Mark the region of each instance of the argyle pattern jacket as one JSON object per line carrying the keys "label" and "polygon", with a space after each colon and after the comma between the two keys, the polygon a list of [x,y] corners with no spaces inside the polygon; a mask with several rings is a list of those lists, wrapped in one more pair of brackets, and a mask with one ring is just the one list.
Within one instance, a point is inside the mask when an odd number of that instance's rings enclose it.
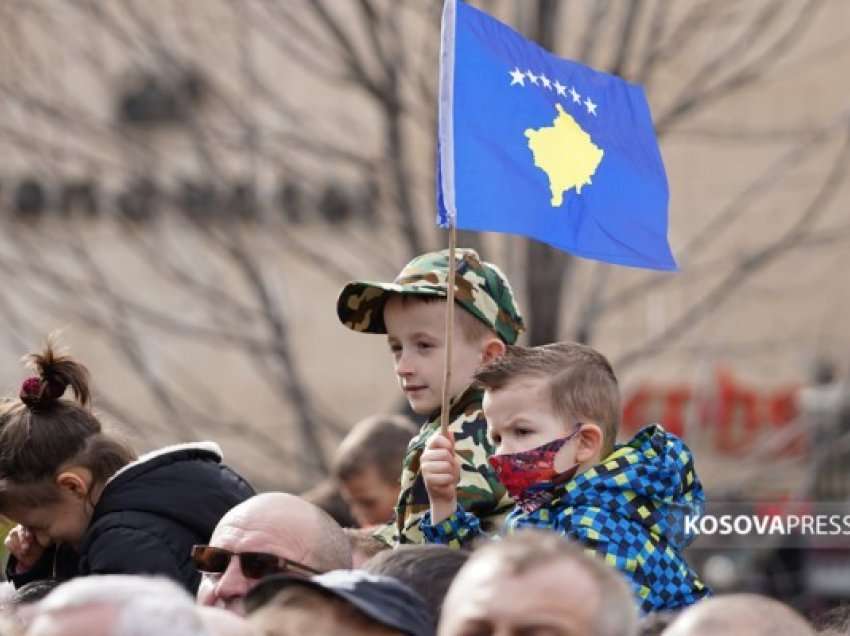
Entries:
{"label": "argyle pattern jacket", "polygon": [[[530,527],[554,530],[580,542],[625,574],[631,584],[642,613],[682,608],[710,595],[710,591],[689,566],[680,552],[694,539],[685,532],[685,516],[702,514],[704,507],[704,493],[694,468],[693,457],[683,442],[656,424],[644,428],[631,441],[618,447],[600,463],[553,489],[537,508],[528,511],[515,506],[505,521],[503,534]],[[421,521],[421,530],[428,541],[458,547],[464,546],[484,534],[476,517],[459,505],[455,514],[433,526],[428,513]]]}

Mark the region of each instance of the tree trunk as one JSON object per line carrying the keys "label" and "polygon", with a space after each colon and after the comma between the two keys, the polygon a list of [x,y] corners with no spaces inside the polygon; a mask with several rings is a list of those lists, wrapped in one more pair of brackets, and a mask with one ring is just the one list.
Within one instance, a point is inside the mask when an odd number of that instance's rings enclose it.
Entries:
{"label": "tree trunk", "polygon": [[[526,286],[528,301],[528,343],[533,346],[557,340],[560,332],[560,310],[562,294],[566,286],[565,281],[572,269],[573,257],[565,253],[533,240],[528,240],[526,252]],[[555,35],[559,9],[561,5],[557,0],[538,0],[533,32],[529,36],[548,50],[555,49]]]}
{"label": "tree trunk", "polygon": [[391,171],[391,179],[395,193],[395,201],[401,221],[402,235],[407,244],[411,258],[422,253],[425,249],[416,220],[416,211],[413,206],[413,201],[410,191],[406,169],[406,150],[401,119],[401,112],[396,100],[392,99],[385,102],[385,129],[387,152],[387,156]]}
{"label": "tree trunk", "polygon": [[574,258],[545,244],[530,240],[527,244],[526,257],[526,286],[529,306],[528,317],[528,343],[533,346],[558,340],[560,330],[560,306],[566,280],[572,268]]}

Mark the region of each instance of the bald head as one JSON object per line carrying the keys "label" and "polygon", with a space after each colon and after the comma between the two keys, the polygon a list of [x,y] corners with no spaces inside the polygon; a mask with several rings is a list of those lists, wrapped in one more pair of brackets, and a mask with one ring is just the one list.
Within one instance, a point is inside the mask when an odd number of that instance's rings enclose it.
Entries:
{"label": "bald head", "polygon": [[522,530],[500,541],[488,544],[474,552],[453,580],[443,604],[438,632],[439,636],[458,636],[471,633],[549,633],[580,634],[590,636],[635,636],[637,632],[637,610],[631,590],[622,575],[600,559],[585,553],[584,548],[553,532]]}
{"label": "bald head", "polygon": [[202,624],[191,597],[182,587],[170,580],[128,575],[94,575],[76,578],[60,586],[38,603],[30,606],[31,623],[26,634],[33,636],[133,636],[139,634],[167,634],[177,636],[195,636],[201,632]]}
{"label": "bald head", "polygon": [[663,636],[724,636],[731,634],[746,636],[814,636],[814,630],[802,617],[786,605],[767,597],[753,594],[734,594],[716,597],[699,602],[686,610],[663,632]]}
{"label": "bald head", "polygon": [[[253,497],[233,508],[220,520],[213,533],[210,545],[238,554],[248,552],[266,553],[294,561],[321,572],[352,567],[350,544],[341,527],[326,513],[316,506],[296,496],[284,493],[264,493]],[[245,577],[239,566],[239,559],[232,558],[225,572],[217,575],[204,574],[198,594],[198,603],[226,608],[241,614],[243,597],[258,581]]]}
{"label": "bald head", "polygon": [[350,544],[341,527],[326,513],[318,507],[297,496],[285,493],[271,492],[254,496],[233,508],[222,518],[213,533],[211,545],[218,546],[217,540],[231,538],[234,534],[252,535],[252,543],[262,543],[270,547],[284,547],[286,554],[278,554],[323,571],[351,568]]}

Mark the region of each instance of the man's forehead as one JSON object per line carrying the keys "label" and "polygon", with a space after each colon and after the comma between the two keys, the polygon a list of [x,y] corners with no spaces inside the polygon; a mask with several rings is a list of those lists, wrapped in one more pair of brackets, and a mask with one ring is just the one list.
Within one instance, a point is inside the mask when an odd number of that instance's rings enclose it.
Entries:
{"label": "man's forehead", "polygon": [[456,576],[451,588],[452,593],[457,588],[463,589],[479,581],[488,581],[502,574],[503,567],[500,561],[495,555],[488,554],[479,556],[467,562]]}
{"label": "man's forehead", "polygon": [[211,540],[210,545],[238,552],[253,551],[269,552],[283,557],[294,558],[305,553],[305,542],[298,532],[291,532],[285,526],[266,523],[262,523],[255,519],[234,518],[223,520],[216,528]]}
{"label": "man's forehead", "polygon": [[[508,564],[497,554],[489,554],[478,558],[468,564],[455,579],[459,591],[464,597],[475,590],[481,591],[480,597],[487,596],[498,602],[501,596],[516,594],[516,588],[532,590],[557,589],[562,591],[569,587],[574,589],[593,590],[596,586],[595,580],[584,568],[567,557],[550,559],[544,562],[525,564]],[[491,581],[495,584],[487,586]]]}
{"label": "man's forehead", "polygon": [[454,626],[484,620],[499,624],[525,625],[544,624],[578,627],[590,625],[599,599],[599,591],[593,579],[579,567],[565,559],[531,565],[519,573],[504,563],[494,554],[469,563],[457,577],[444,611],[447,622]]}

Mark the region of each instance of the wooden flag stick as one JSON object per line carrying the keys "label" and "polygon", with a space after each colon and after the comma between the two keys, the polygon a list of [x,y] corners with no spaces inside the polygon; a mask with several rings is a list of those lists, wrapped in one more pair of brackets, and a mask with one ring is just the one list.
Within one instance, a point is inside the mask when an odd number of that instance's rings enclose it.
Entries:
{"label": "wooden flag stick", "polygon": [[445,351],[440,425],[442,435],[448,437],[450,399],[449,388],[451,377],[451,366],[453,343],[454,326],[456,264],[455,260],[456,240],[456,229],[454,223],[450,223],[449,232],[449,244],[448,267],[446,324],[445,337]]}

